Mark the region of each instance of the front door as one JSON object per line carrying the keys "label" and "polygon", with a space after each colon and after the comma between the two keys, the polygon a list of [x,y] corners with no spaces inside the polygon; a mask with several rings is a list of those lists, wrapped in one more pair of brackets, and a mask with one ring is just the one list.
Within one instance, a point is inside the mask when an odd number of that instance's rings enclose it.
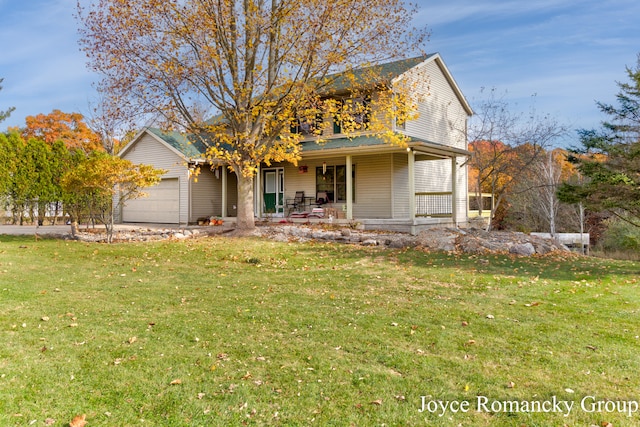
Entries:
{"label": "front door", "polygon": [[276,168],[272,169],[263,169],[263,179],[264,187],[263,191],[264,209],[264,213],[278,216],[284,214],[284,168]]}

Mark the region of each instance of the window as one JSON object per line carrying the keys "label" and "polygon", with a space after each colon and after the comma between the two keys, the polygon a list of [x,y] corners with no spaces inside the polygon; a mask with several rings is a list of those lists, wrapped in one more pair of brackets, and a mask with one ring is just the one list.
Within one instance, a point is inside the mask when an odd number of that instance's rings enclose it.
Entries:
{"label": "window", "polygon": [[[338,165],[336,166],[326,166],[326,172],[323,172],[323,167],[316,167],[316,194],[325,192],[327,194],[328,202],[346,202],[347,198],[346,165]],[[355,164],[352,167],[352,201],[355,201]]]}
{"label": "window", "polygon": [[298,118],[294,120],[294,123],[291,127],[291,133],[304,135],[305,136],[318,135],[322,135],[323,125],[323,117],[322,113],[317,113],[313,119],[306,117],[298,116]]}
{"label": "window", "polygon": [[350,132],[364,130],[368,129],[371,118],[371,99],[368,95],[367,97],[360,97],[346,98],[338,101],[338,113],[333,116],[333,134],[339,134],[346,130]]}

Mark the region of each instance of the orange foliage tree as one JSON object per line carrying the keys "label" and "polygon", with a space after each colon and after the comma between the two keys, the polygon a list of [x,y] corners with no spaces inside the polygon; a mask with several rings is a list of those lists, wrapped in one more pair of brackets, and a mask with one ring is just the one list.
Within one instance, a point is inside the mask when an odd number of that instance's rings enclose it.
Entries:
{"label": "orange foliage tree", "polygon": [[493,88],[485,100],[476,107],[476,114],[469,127],[468,136],[470,150],[474,153],[469,162],[469,191],[475,191],[478,198],[481,192],[491,193],[492,205],[490,218],[487,229],[491,229],[495,215],[513,186],[529,174],[537,161],[554,140],[566,133],[566,126],[559,123],[549,115],[538,116],[533,110],[527,115],[515,112],[504,98],[498,96]]}
{"label": "orange foliage tree", "polygon": [[63,141],[66,147],[71,150],[76,149],[80,149],[87,153],[95,150],[99,151],[103,150],[100,137],[88,127],[84,120],[83,114],[77,113],[66,113],[56,109],[48,114],[41,114],[26,117],[26,127],[21,130],[22,137],[26,140],[34,138],[44,141],[50,146],[58,140]]}

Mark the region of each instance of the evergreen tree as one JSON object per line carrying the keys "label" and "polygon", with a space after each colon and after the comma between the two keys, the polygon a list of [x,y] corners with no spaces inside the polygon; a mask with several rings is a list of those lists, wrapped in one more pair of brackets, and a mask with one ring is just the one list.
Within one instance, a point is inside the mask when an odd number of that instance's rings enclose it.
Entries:
{"label": "evergreen tree", "polygon": [[583,202],[590,211],[606,211],[640,228],[640,54],[635,68],[627,67],[628,83],[618,83],[620,90],[616,97],[617,105],[598,103],[599,109],[611,119],[602,123],[601,130],[579,130],[582,148],[572,150],[570,160],[578,164],[579,171],[585,179],[581,184],[564,184],[559,191],[559,196],[562,201],[572,203]]}

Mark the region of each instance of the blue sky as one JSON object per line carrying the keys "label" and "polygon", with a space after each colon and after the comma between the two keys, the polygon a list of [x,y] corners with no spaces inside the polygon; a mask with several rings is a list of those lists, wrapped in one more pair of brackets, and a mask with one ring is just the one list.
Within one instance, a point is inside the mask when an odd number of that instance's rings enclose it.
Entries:
{"label": "blue sky", "polygon": [[[640,3],[636,0],[538,0],[531,2],[516,0],[416,0],[421,9],[415,23],[428,26],[432,34],[424,49],[428,52],[439,52],[462,90],[472,105],[482,99],[481,88],[495,88],[506,96],[515,109],[527,110],[533,105],[538,113],[552,115],[572,128],[594,128],[603,118],[594,101],[613,102],[617,90],[616,81],[626,81],[625,66],[635,66],[640,48],[640,31],[636,28],[640,15]],[[0,132],[10,126],[22,126],[26,116],[50,112],[55,109],[71,112],[88,113],[90,101],[96,97],[91,85],[95,78],[86,68],[84,56],[77,45],[77,24],[74,18],[76,0],[0,0],[0,77],[4,78],[3,89],[0,93],[0,111],[12,106],[17,107],[10,118],[0,124]],[[574,132],[564,144],[578,143]]]}

